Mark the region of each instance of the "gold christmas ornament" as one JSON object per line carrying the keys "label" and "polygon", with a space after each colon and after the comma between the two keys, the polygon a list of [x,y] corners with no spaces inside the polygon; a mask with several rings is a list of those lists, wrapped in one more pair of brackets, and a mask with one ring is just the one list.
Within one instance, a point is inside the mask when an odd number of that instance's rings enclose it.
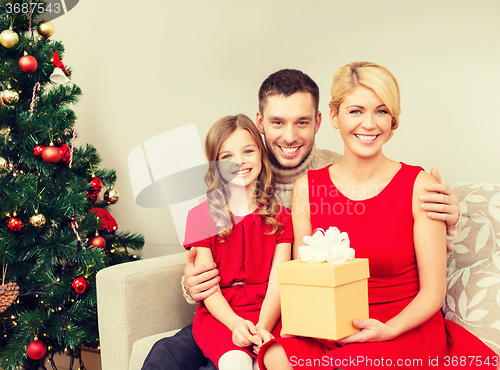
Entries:
{"label": "gold christmas ornament", "polygon": [[119,199],[120,195],[118,191],[116,189],[112,188],[107,190],[106,191],[103,195],[103,199],[109,204],[115,204]]}
{"label": "gold christmas ornament", "polygon": [[1,94],[1,96],[0,96],[2,100],[6,105],[11,106],[15,105],[19,100],[19,93],[14,90],[4,90]]}
{"label": "gold christmas ornament", "polygon": [[19,37],[17,33],[12,30],[12,28],[3,31],[0,35],[0,44],[1,44],[6,48],[13,48],[19,41]]}
{"label": "gold christmas ornament", "polygon": [[54,31],[54,27],[52,23],[48,21],[44,20],[38,25],[38,27],[37,31],[40,36],[46,39],[53,35]]}
{"label": "gold christmas ornament", "polygon": [[34,227],[39,228],[43,226],[46,222],[46,219],[43,214],[35,214],[30,218],[30,222]]}
{"label": "gold christmas ornament", "polygon": [[0,170],[6,167],[8,162],[7,161],[5,158],[1,157],[0,158]]}

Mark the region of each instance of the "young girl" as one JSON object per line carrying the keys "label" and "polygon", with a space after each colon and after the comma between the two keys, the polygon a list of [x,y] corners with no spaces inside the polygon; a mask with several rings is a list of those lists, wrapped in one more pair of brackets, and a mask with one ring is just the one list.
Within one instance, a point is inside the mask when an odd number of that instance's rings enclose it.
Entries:
{"label": "young girl", "polygon": [[[277,338],[260,349],[261,370],[316,369],[361,369],[401,367],[415,369],[454,367],[458,359],[471,358],[488,358],[488,364],[498,365],[498,357],[486,345],[460,326],[443,318],[440,311],[446,292],[446,251],[445,226],[442,221],[430,219],[420,207],[420,196],[425,195],[424,186],[437,181],[418,167],[408,165],[386,158],[381,149],[399,125],[400,103],[399,87],[393,75],[385,68],[373,63],[361,62],[347,65],[335,73],[333,80],[330,119],[334,128],[338,129],[344,142],[344,156],[341,162],[306,174],[295,182],[292,199],[292,212],[295,241],[294,259],[304,236],[309,235],[317,228],[335,226],[349,234],[351,245],[356,251],[356,257],[369,259],[370,269],[368,289],[370,320],[354,320],[353,324],[360,331],[337,342],[310,338]],[[479,361],[470,367],[481,368]]]}
{"label": "young girl", "polygon": [[205,152],[210,165],[204,178],[209,188],[207,192],[208,200],[188,212],[184,247],[197,249],[195,264],[216,263],[220,272],[219,290],[200,304],[195,315],[193,326],[194,339],[205,355],[221,370],[251,370],[258,367],[251,346],[257,352],[260,345],[279,335],[281,324],[277,325],[280,315],[279,288],[276,273],[276,265],[290,259],[293,236],[290,213],[279,205],[273,194],[272,176],[262,140],[254,123],[246,115],[226,116],[216,122],[208,133],[205,144]]}

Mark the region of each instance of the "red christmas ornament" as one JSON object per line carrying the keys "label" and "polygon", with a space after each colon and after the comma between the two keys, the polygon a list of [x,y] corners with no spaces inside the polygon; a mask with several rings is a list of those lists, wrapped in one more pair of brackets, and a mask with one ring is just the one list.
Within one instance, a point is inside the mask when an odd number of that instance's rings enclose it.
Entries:
{"label": "red christmas ornament", "polygon": [[39,340],[33,340],[28,344],[27,349],[27,356],[34,360],[39,360],[43,358],[46,355],[47,349],[46,345],[41,341]]}
{"label": "red christmas ornament", "polygon": [[89,190],[90,192],[94,192],[99,193],[102,189],[102,181],[98,178],[94,176],[89,182],[90,182],[91,187]]}
{"label": "red christmas ornament", "polygon": [[36,158],[41,159],[42,157],[42,153],[45,148],[45,146],[38,144],[33,149],[33,153]]}
{"label": "red christmas ornament", "polygon": [[11,217],[8,222],[7,225],[8,230],[13,233],[16,233],[21,232],[24,227],[24,224],[21,218],[17,217]]}
{"label": "red christmas ornament", "polygon": [[91,212],[95,214],[99,219],[100,222],[101,220],[100,230],[103,230],[107,229],[111,232],[117,230],[118,226],[116,221],[107,210],[100,208],[97,207],[92,209],[88,212]]}
{"label": "red christmas ornament", "polygon": [[19,59],[18,65],[21,70],[26,73],[33,73],[37,68],[38,64],[36,59],[32,56],[28,55],[25,55]]}
{"label": "red christmas ornament", "polygon": [[50,164],[54,164],[59,162],[61,158],[61,154],[60,149],[54,146],[48,146],[43,149],[42,153],[42,157],[45,162]]}
{"label": "red christmas ornament", "polygon": [[89,240],[89,246],[91,246],[95,248],[105,248],[106,246],[106,241],[103,237],[99,236],[95,236]]}
{"label": "red christmas ornament", "polygon": [[71,286],[72,290],[75,294],[80,295],[86,292],[90,284],[89,280],[82,276],[81,276],[74,278],[71,284]]}
{"label": "red christmas ornament", "polygon": [[86,194],[87,198],[94,204],[96,203],[99,197],[99,193],[90,191],[87,191]]}
{"label": "red christmas ornament", "polygon": [[61,154],[61,158],[60,161],[66,164],[68,164],[70,160],[70,148],[65,144],[60,144],[60,146],[58,146],[58,150],[59,149]]}

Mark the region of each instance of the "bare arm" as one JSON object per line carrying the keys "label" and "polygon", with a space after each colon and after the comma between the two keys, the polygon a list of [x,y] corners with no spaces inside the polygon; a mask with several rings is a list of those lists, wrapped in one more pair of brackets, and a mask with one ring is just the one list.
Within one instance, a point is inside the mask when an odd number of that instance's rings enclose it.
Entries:
{"label": "bare arm", "polygon": [[420,172],[415,183],[413,203],[414,223],[414,244],[419,274],[420,290],[414,300],[398,315],[386,323],[389,325],[399,329],[398,335],[423,323],[439,310],[444,300],[446,293],[446,237],[445,225],[442,221],[430,219],[419,207],[419,196],[428,192],[423,189],[425,184],[429,184],[436,183],[436,180],[424,172]]}
{"label": "bare arm", "polygon": [[[234,312],[222,294],[218,285],[216,292],[204,299],[204,302],[207,308],[214,317],[233,332],[233,341],[237,345],[244,347],[252,344],[259,344],[258,339],[252,335],[257,333],[252,322],[243,319]],[[195,262],[195,266],[214,263],[212,253],[209,248],[200,247],[196,247],[197,251]],[[240,334],[238,339],[235,342],[235,331]]]}
{"label": "bare arm", "polygon": [[424,189],[425,185],[437,182],[428,174],[421,172],[418,176],[414,186],[413,199],[414,231],[414,245],[419,274],[420,290],[412,302],[397,315],[385,323],[373,319],[365,320],[355,320],[354,325],[363,330],[344,339],[343,342],[366,342],[390,340],[415,327],[422,324],[438,311],[442,304],[446,293],[446,270],[445,223],[428,217],[425,211],[421,210],[419,206],[419,197],[427,193]]}
{"label": "bare arm", "polygon": [[281,315],[280,302],[280,294],[279,285],[277,277],[277,265],[290,260],[291,252],[291,243],[281,243],[276,245],[274,257],[272,262],[272,266],[269,278],[269,282],[265,298],[263,302],[258,322],[256,326],[257,330],[259,333],[263,342],[264,343],[273,338],[270,333]]}
{"label": "bare arm", "polygon": [[311,224],[309,203],[308,186],[307,173],[295,181],[292,194],[292,205],[291,210],[294,236],[293,251],[293,259],[298,259],[298,247],[304,245],[303,236],[312,236],[312,228]]}

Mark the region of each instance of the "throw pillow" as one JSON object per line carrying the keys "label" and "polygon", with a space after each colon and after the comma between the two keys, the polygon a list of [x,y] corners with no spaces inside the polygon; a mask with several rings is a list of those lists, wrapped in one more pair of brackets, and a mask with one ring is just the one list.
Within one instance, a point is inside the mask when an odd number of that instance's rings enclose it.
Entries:
{"label": "throw pillow", "polygon": [[500,355],[500,185],[475,183],[465,183],[452,186],[458,193],[462,218],[462,230],[455,240],[455,248],[448,256],[447,296],[443,307],[445,318],[453,321],[469,330]]}

